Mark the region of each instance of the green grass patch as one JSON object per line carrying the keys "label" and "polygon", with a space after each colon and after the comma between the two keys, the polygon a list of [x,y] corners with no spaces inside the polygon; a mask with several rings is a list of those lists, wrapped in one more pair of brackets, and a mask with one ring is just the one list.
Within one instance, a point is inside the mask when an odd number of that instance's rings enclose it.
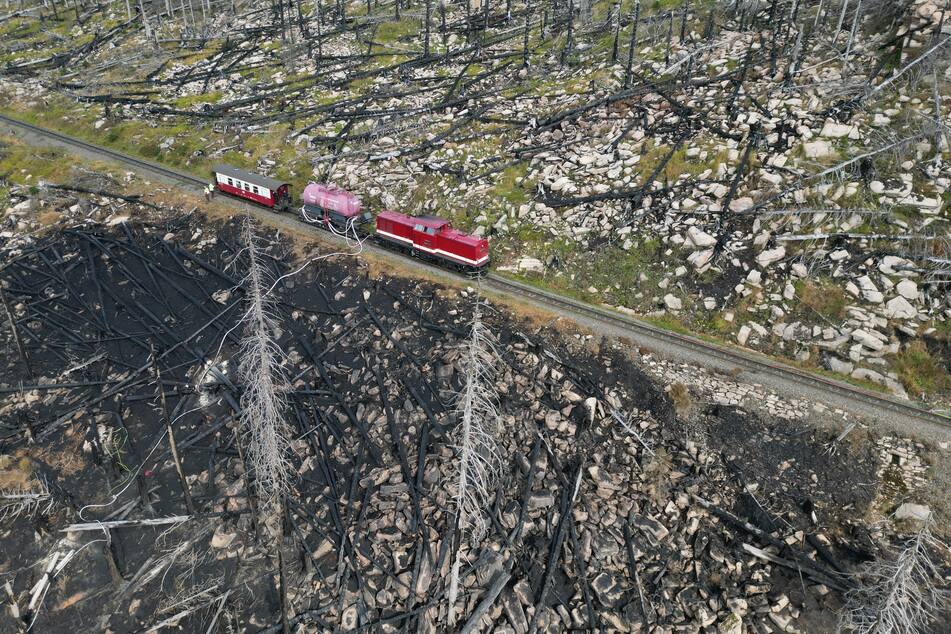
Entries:
{"label": "green grass patch", "polygon": [[920,341],[915,341],[909,344],[894,357],[893,367],[903,385],[909,393],[915,396],[936,395],[941,394],[946,395],[951,393],[951,376],[938,360],[933,357],[924,343]]}
{"label": "green grass patch", "polygon": [[[519,205],[523,204],[529,200],[529,195],[525,188],[525,184],[524,179],[527,173],[527,166],[524,162],[508,167],[498,175],[495,186],[493,188],[494,193],[509,202],[515,205]],[[522,182],[517,182],[520,178]]]}
{"label": "green grass patch", "polygon": [[846,315],[846,308],[850,300],[849,294],[837,284],[830,280],[798,280],[794,284],[799,305],[833,322],[839,323]]}
{"label": "green grass patch", "polygon": [[196,105],[210,103],[216,103],[221,99],[222,94],[219,90],[206,93],[191,95],[181,96],[172,101],[172,104],[179,109],[187,109]]}
{"label": "green grass patch", "polygon": [[380,43],[394,43],[417,33],[420,29],[420,25],[419,21],[415,19],[404,18],[398,21],[393,21],[381,23],[377,28],[374,40]]}
{"label": "green grass patch", "polygon": [[66,176],[69,170],[63,160],[63,154],[57,150],[45,148],[35,148],[16,142],[3,140],[0,144],[0,179],[20,185],[34,186],[41,180],[61,182]]}

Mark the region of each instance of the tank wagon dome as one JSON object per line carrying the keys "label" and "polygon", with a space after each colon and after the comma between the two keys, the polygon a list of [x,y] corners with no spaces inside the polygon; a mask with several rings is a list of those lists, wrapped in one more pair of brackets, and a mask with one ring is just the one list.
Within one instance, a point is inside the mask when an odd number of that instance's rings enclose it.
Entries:
{"label": "tank wagon dome", "polygon": [[346,216],[354,216],[359,214],[362,207],[360,199],[350,192],[331,185],[311,183],[306,186],[302,194],[302,200],[304,204],[330,210]]}

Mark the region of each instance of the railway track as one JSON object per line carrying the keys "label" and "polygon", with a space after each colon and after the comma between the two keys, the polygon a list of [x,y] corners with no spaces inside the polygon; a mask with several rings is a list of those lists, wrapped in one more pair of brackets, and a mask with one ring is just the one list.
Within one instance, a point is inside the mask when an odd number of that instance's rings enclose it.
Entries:
{"label": "railway track", "polygon": [[[902,401],[849,384],[805,371],[758,354],[733,349],[667,330],[611,310],[588,304],[490,272],[482,283],[491,290],[524,301],[609,334],[626,336],[639,346],[659,351],[666,357],[735,372],[736,368],[786,396],[791,392],[798,396],[851,411],[864,417],[894,424],[902,419],[916,425],[916,431],[946,434],[951,428],[951,417],[924,409],[911,402]],[[210,181],[154,162],[141,159],[0,114],[0,125],[31,142],[57,145],[75,153],[100,160],[105,159],[132,167],[141,174],[200,193]],[[303,229],[319,233],[324,239],[341,240],[328,232],[319,230],[294,217],[278,214],[240,200],[227,198],[233,206],[298,230]],[[413,259],[413,266],[460,280],[465,277]],[[367,250],[393,257],[393,252],[368,244]]]}

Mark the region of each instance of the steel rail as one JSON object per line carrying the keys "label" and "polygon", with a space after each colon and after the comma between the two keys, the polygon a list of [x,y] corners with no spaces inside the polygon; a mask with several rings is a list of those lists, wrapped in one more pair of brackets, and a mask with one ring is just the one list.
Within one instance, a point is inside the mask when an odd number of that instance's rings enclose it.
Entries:
{"label": "steel rail", "polygon": [[[911,402],[905,402],[840,381],[805,371],[752,352],[736,350],[655,326],[647,322],[604,308],[582,302],[490,272],[482,282],[489,288],[517,298],[527,299],[557,313],[580,315],[590,320],[610,325],[636,338],[663,342],[679,350],[701,355],[747,370],[758,372],[858,403],[951,429],[951,417],[924,409]],[[168,182],[183,184],[194,190],[201,190],[208,184],[208,180],[150,161],[132,156],[55,131],[0,114],[0,122],[90,154],[137,167],[139,171],[159,176]],[[280,219],[282,223],[314,232],[326,239],[342,242],[342,238],[318,229],[296,218],[290,218],[229,196],[228,203],[263,217]],[[465,281],[466,277],[418,260],[411,260],[414,266]],[[393,251],[372,245],[365,245],[370,252],[390,256],[396,255]]]}
{"label": "steel rail", "polygon": [[847,393],[849,397],[886,410],[925,419],[931,422],[951,428],[951,417],[924,409],[911,402],[903,402],[854,385],[805,371],[754,353],[735,350],[690,336],[667,330],[617,312],[579,301],[514,280],[503,278],[495,274],[489,274],[489,279],[493,284],[505,287],[515,294],[533,297],[546,304],[565,307],[573,313],[581,313],[599,321],[612,323],[627,330],[661,340],[677,347],[697,352],[746,369],[772,374],[781,373],[784,378],[814,389]]}

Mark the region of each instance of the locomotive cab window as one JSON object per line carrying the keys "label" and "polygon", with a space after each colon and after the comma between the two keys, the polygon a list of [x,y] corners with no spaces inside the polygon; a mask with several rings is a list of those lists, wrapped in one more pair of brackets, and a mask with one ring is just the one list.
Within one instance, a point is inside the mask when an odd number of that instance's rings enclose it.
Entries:
{"label": "locomotive cab window", "polygon": [[415,226],[414,224],[414,230],[418,232],[424,232],[425,230],[424,226],[420,224],[416,224]]}
{"label": "locomotive cab window", "polygon": [[429,235],[435,235],[436,232],[434,228],[430,227],[426,227],[425,229],[425,233],[427,233]]}

